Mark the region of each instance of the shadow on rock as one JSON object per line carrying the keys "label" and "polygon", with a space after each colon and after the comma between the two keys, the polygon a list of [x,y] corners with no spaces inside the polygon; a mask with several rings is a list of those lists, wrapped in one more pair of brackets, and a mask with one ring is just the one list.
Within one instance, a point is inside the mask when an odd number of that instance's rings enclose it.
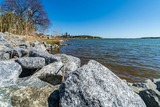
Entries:
{"label": "shadow on rock", "polygon": [[62,82],[62,78],[64,78],[60,75],[56,75],[52,74],[53,75],[49,74],[51,75],[46,75],[46,77],[37,77],[43,81],[47,82],[53,85],[61,84]]}
{"label": "shadow on rock", "polygon": [[48,98],[48,107],[59,107],[59,98],[60,100],[59,94],[59,90],[55,90]]}
{"label": "shadow on rock", "polygon": [[33,75],[36,71],[38,69],[27,69],[23,68],[23,70],[19,76],[19,78],[27,77]]}

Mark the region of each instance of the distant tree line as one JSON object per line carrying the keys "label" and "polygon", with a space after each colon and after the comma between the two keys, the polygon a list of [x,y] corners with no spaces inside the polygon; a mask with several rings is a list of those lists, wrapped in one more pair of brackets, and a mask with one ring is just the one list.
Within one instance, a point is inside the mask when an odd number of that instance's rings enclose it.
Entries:
{"label": "distant tree line", "polygon": [[71,35],[66,32],[64,35],[63,33],[61,37],[66,38],[75,39],[79,38],[77,39],[98,39],[102,38],[98,36],[84,35]]}
{"label": "distant tree line", "polygon": [[75,36],[71,36],[69,37],[75,39],[73,38],[77,39],[75,38],[84,39],[101,39],[101,37],[96,36],[84,35],[79,35]]}
{"label": "distant tree line", "polygon": [[32,34],[36,31],[38,30],[40,31],[44,30],[49,26],[50,22],[47,15],[44,11],[43,7],[40,1],[41,0],[4,0],[2,4],[1,3],[0,12],[0,32],[8,32],[16,34],[21,34],[28,35]]}

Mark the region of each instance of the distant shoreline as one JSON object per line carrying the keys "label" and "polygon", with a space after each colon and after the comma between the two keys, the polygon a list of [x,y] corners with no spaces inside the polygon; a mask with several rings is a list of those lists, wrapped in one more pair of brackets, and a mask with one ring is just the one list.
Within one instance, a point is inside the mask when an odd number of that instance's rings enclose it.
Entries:
{"label": "distant shoreline", "polygon": [[142,37],[139,39],[160,39],[160,37]]}
{"label": "distant shoreline", "polygon": [[102,39],[102,37],[97,36],[83,35],[78,35],[72,36],[74,35],[70,36],[72,35],[66,35],[68,34],[61,36],[62,38],[69,39]]}

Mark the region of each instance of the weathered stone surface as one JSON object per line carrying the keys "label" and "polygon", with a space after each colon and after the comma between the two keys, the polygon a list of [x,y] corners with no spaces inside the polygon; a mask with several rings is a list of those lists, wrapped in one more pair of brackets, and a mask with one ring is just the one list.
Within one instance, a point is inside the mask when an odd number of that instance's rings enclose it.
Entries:
{"label": "weathered stone surface", "polygon": [[64,79],[66,79],[69,73],[73,72],[74,71],[81,66],[81,60],[79,58],[64,54],[57,54],[56,56],[60,57],[62,59],[59,59],[63,62],[64,66],[62,70],[62,71],[64,74]]}
{"label": "weathered stone surface", "polygon": [[17,80],[19,75],[20,74],[22,70],[21,66],[17,63],[13,61],[0,61],[0,87],[3,87],[11,85],[16,83]]}
{"label": "weathered stone surface", "polygon": [[139,92],[145,90],[144,88],[133,86],[129,86],[132,90],[138,94]]}
{"label": "weathered stone surface", "polygon": [[57,85],[58,86],[53,86],[37,78],[30,78],[26,77],[28,78],[23,78],[18,80],[16,85],[12,85],[4,88],[0,88],[0,107],[48,107],[49,104],[48,99],[50,95],[51,97],[52,91],[53,93],[55,89],[56,90],[60,87]]}
{"label": "weathered stone surface", "polygon": [[4,44],[0,44],[0,52],[4,52],[10,50],[10,48],[6,47]]}
{"label": "weathered stone surface", "polygon": [[19,58],[15,61],[18,62],[22,67],[23,68],[31,69],[35,69],[42,68],[44,65],[45,67],[45,59],[40,57],[22,57],[24,58]]}
{"label": "weathered stone surface", "polygon": [[140,88],[147,89],[147,85],[144,83],[133,83],[132,86],[134,86],[138,88]]}
{"label": "weathered stone surface", "polygon": [[30,76],[32,77],[28,77],[20,78],[18,79],[17,84],[18,86],[29,87],[33,87],[40,88],[44,87],[48,85],[48,83],[43,81],[38,78],[34,77]]}
{"label": "weathered stone surface", "polygon": [[60,90],[60,106],[63,107],[146,107],[142,99],[134,92],[129,88],[127,84],[109,70],[99,63],[95,61],[91,60],[88,64],[83,66],[84,67],[79,68],[75,71],[71,73],[64,83],[61,85]]}
{"label": "weathered stone surface", "polygon": [[148,89],[146,90],[140,91],[139,94],[144,101],[147,107],[160,107],[160,92],[156,90],[152,89]]}
{"label": "weathered stone surface", "polygon": [[70,62],[65,63],[63,68],[62,71],[64,74],[64,79],[66,79],[68,77],[69,73],[70,73],[78,69],[78,67],[75,62],[74,62],[68,61]]}
{"label": "weathered stone surface", "polygon": [[146,79],[144,83],[134,83],[129,87],[132,88],[136,93],[140,93],[138,92],[148,89],[155,89],[158,87],[149,79],[147,79],[147,81]]}
{"label": "weathered stone surface", "polygon": [[45,81],[53,85],[60,84],[62,81],[63,74],[61,69],[63,68],[63,63],[59,61],[60,62],[55,62],[43,67],[42,69],[35,73],[32,77],[37,77],[44,81]]}
{"label": "weathered stone surface", "polygon": [[27,87],[21,88],[12,92],[11,95],[11,102],[13,107],[48,107],[48,98],[52,92],[58,88],[59,87],[50,86],[52,85],[48,85],[46,86],[41,88],[31,87]]}
{"label": "weathered stone surface", "polygon": [[150,79],[146,79],[148,80],[145,80],[145,83],[148,89],[156,89],[157,87]]}
{"label": "weathered stone surface", "polygon": [[58,54],[54,55],[60,57],[60,60],[63,62],[61,63],[65,63],[63,64],[70,62],[74,62],[77,66],[78,67],[82,66],[81,65],[81,60],[78,58],[70,55],[62,54]]}
{"label": "weathered stone surface", "polygon": [[12,107],[11,102],[9,91],[8,93],[7,90],[3,88],[0,88],[0,107]]}
{"label": "weathered stone surface", "polygon": [[32,45],[35,47],[35,48],[41,51],[46,51],[46,49],[44,45],[44,43],[36,42]]}
{"label": "weathered stone surface", "polygon": [[0,60],[9,60],[10,58],[10,54],[9,53],[1,52],[0,55]]}
{"label": "weathered stone surface", "polygon": [[41,57],[45,58],[45,61],[46,65],[47,65],[56,61],[60,60],[60,58],[54,55],[50,54],[47,52],[42,51],[38,50],[37,51],[34,47],[30,52],[30,55],[28,56],[33,57]]}
{"label": "weathered stone surface", "polygon": [[29,50],[24,48],[16,47],[14,48],[10,51],[8,52],[10,53],[12,58],[17,57],[21,58],[19,57],[29,56]]}

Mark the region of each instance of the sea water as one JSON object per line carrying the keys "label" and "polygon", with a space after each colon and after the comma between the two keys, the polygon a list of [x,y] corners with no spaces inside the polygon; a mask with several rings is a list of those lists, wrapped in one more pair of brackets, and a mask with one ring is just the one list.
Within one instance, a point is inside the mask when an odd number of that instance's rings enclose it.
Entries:
{"label": "sea water", "polygon": [[65,43],[63,44],[69,44],[68,46],[64,46],[60,49],[60,53],[63,53],[71,55],[78,57],[82,60],[82,64],[86,64],[88,61],[92,59],[97,61],[101,63],[112,71],[116,74],[121,78],[131,82],[137,82],[142,81],[149,78],[160,78],[160,39],[72,39],[68,41],[63,42]]}

